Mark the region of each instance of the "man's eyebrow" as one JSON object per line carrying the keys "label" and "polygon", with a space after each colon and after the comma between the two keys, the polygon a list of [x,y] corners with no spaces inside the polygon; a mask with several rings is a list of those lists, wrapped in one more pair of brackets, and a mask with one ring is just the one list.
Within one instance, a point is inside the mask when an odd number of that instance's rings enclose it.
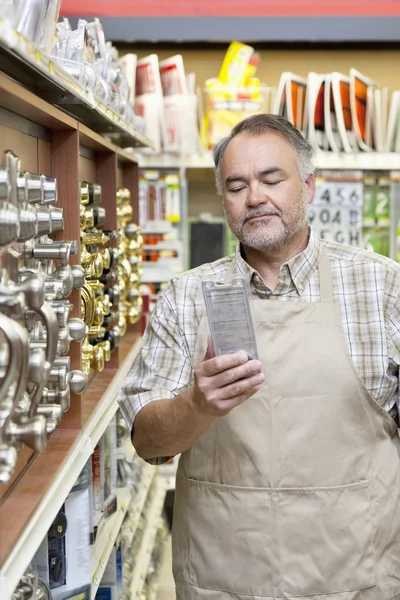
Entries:
{"label": "man's eyebrow", "polygon": [[273,174],[277,174],[286,175],[286,173],[282,168],[275,166],[269,168],[259,172],[258,175],[259,177],[263,177],[268,176]]}
{"label": "man's eyebrow", "polygon": [[[269,168],[264,170],[263,170],[258,173],[258,177],[265,177],[273,174],[277,174],[286,175],[286,172],[281,168],[277,166],[273,166]],[[247,181],[246,177],[238,175],[233,175],[226,178],[225,184],[229,184],[237,182],[245,182]]]}

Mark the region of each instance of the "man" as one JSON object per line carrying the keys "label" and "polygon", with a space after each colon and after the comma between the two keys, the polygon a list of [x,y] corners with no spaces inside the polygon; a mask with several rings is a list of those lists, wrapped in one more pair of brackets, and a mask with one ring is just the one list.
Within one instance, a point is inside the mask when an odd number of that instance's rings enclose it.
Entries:
{"label": "man", "polygon": [[[139,456],[157,463],[182,452],[177,477],[173,538],[174,574],[178,600],[253,600],[285,598],[315,600],[400,600],[400,459],[395,445],[400,355],[400,265],[388,259],[357,248],[319,241],[308,227],[307,208],[313,199],[315,182],[311,146],[284,118],[259,114],[240,123],[214,150],[217,180],[229,226],[240,242],[234,255],[193,270],[169,282],[150,319],[141,350],[126,381],[119,400]],[[231,279],[234,274],[245,276],[251,285],[260,360],[250,360],[242,353],[215,357],[207,344],[208,334],[199,288],[200,278]]]}

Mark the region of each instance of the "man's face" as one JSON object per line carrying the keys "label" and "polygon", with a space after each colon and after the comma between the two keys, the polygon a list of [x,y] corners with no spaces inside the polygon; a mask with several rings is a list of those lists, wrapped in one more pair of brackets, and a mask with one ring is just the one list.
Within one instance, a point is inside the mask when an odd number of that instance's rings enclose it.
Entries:
{"label": "man's face", "polygon": [[224,208],[228,224],[234,234],[244,246],[265,251],[277,249],[306,227],[307,221],[308,204],[314,199],[314,175],[310,176],[306,182],[302,181],[299,174],[297,158],[289,143],[282,137],[272,132],[261,135],[240,134],[231,140],[226,149],[221,164],[221,173],[223,185]]}

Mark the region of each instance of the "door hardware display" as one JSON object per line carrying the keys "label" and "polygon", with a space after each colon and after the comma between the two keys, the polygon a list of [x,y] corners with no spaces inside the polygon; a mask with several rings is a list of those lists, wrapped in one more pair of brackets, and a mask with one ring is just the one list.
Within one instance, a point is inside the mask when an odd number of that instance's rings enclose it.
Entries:
{"label": "door hardware display", "polygon": [[85,281],[83,267],[70,264],[70,257],[77,253],[77,242],[73,240],[55,241],[48,236],[64,230],[64,210],[56,206],[58,195],[56,179],[43,175],[22,171],[19,157],[9,150],[4,157],[4,166],[0,168],[0,249],[2,256],[0,271],[0,482],[8,483],[16,465],[19,452],[24,444],[38,453],[45,449],[48,437],[60,422],[65,411],[69,409],[71,393],[82,393],[86,388],[88,379],[82,371],[71,371],[68,354],[71,342],[81,342],[88,333],[88,328],[82,319],[69,317],[74,305],[67,300],[73,290],[81,288]]}

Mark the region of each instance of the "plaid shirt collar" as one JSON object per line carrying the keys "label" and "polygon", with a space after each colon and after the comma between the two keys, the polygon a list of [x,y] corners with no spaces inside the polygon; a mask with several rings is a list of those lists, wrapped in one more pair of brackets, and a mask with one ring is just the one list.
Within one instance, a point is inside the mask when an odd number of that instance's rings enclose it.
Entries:
{"label": "plaid shirt collar", "polygon": [[[322,244],[315,234],[313,230],[309,227],[309,240],[307,248],[304,251],[292,258],[287,262],[281,265],[279,278],[280,282],[287,282],[289,277],[291,284],[300,296],[307,283],[317,268],[319,263],[322,251]],[[250,280],[257,288],[261,283],[265,286],[258,272],[249,265],[244,259],[241,253],[241,244],[238,242],[235,253],[235,261],[236,271],[240,274],[249,276]]]}

